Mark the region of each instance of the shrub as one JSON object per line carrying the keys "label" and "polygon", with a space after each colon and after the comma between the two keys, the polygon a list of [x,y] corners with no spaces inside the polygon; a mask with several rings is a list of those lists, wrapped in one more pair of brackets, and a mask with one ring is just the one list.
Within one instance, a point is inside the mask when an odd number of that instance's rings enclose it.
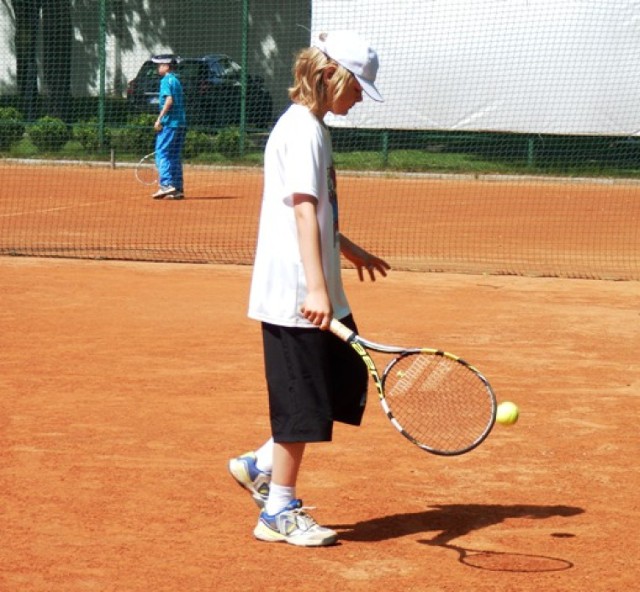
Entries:
{"label": "shrub", "polygon": [[103,146],[100,146],[99,127],[96,119],[95,118],[85,122],[81,123],[76,126],[73,133],[74,137],[82,146],[87,151],[95,152],[103,148],[109,148],[111,143],[111,132],[109,128],[104,128],[103,142]]}
{"label": "shrub", "polygon": [[187,134],[184,149],[184,158],[191,158],[196,157],[201,154],[209,153],[214,151],[214,139],[209,135],[203,132],[195,131],[188,131]]}
{"label": "shrub", "polygon": [[46,152],[51,151],[55,152],[60,150],[71,138],[71,132],[68,126],[60,119],[50,116],[46,116],[39,119],[29,128],[28,133],[31,140],[38,150]]}
{"label": "shrub", "polygon": [[15,143],[22,139],[25,131],[25,127],[23,123],[23,116],[16,108],[10,107],[0,108],[0,150],[7,150]]}
{"label": "shrub", "polygon": [[142,114],[129,120],[127,125],[113,142],[120,151],[127,153],[131,153],[143,155],[154,151],[156,133],[153,126],[157,117],[152,114]]}
{"label": "shrub", "polygon": [[214,151],[219,153],[229,158],[231,158],[239,156],[240,150],[240,132],[239,128],[232,127],[221,131],[214,137]]}

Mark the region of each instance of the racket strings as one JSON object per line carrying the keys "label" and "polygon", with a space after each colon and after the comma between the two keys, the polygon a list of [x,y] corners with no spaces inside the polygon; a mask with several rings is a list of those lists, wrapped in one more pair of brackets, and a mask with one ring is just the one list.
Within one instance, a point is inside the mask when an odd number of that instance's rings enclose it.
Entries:
{"label": "racket strings", "polygon": [[385,373],[385,393],[388,410],[403,430],[419,443],[445,453],[463,450],[474,444],[490,426],[493,420],[494,397],[484,381],[471,369],[461,362],[443,355],[418,353],[400,357]]}
{"label": "racket strings", "polygon": [[158,174],[155,162],[155,152],[147,155],[142,159],[139,162],[136,167],[135,172],[136,177],[139,182],[144,185],[153,185],[157,183],[158,179]]}

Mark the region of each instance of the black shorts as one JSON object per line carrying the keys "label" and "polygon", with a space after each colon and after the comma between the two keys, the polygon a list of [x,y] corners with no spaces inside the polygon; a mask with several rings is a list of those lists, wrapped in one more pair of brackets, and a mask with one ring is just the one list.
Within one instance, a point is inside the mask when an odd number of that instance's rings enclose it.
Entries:
{"label": "black shorts", "polygon": [[[329,332],[313,328],[292,328],[263,323],[262,328],[266,375],[269,397],[270,420],[274,442],[314,442],[332,440],[333,421],[360,426],[366,403],[368,372],[357,353],[348,345]],[[341,321],[355,331],[357,326],[350,315]]]}

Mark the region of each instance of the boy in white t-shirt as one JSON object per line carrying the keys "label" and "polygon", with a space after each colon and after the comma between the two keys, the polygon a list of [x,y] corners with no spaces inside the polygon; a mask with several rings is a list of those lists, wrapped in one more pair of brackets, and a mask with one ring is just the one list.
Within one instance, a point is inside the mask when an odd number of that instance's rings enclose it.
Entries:
{"label": "boy in white t-shirt", "polygon": [[338,31],[318,35],[311,46],[299,52],[294,68],[294,85],[289,91],[293,103],[275,125],[265,149],[263,202],[249,304],[249,317],[261,321],[272,436],[260,449],[230,460],[229,469],[236,481],[250,492],[262,511],[253,535],[262,541],[281,541],[300,546],[323,546],[335,543],[338,534],[317,524],[296,497],[296,482],[306,443],[331,440],[334,420],[359,426],[366,401],[368,373],[353,349],[327,331],[333,316],[357,330],[342,286],[340,258],[341,253],[356,266],[361,282],[366,274],[375,282],[376,272],[385,277],[389,264],[353,243],[339,231],[337,193],[330,134],[322,120],[328,112],[344,116],[362,97],[363,91],[376,101],[383,101],[374,84],[378,66],[377,54],[356,32]]}

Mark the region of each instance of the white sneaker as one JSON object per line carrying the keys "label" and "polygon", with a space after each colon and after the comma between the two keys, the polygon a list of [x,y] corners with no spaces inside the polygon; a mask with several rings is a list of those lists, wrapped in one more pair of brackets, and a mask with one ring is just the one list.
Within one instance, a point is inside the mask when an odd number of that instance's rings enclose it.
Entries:
{"label": "white sneaker", "polygon": [[176,191],[175,187],[171,186],[160,186],[160,188],[152,195],[153,199],[162,199],[166,196],[175,193]]}
{"label": "white sneaker", "polygon": [[228,462],[228,468],[230,473],[237,483],[247,490],[251,495],[258,507],[262,509],[268,499],[271,479],[271,474],[259,470],[256,465],[256,455],[252,452],[248,452],[240,456],[232,459]]}
{"label": "white sneaker", "polygon": [[268,542],[284,542],[294,545],[312,547],[333,545],[337,540],[337,533],[330,529],[321,526],[306,512],[301,500],[297,499],[291,501],[282,511],[272,516],[262,511],[257,525],[254,530],[254,535],[257,539]]}

